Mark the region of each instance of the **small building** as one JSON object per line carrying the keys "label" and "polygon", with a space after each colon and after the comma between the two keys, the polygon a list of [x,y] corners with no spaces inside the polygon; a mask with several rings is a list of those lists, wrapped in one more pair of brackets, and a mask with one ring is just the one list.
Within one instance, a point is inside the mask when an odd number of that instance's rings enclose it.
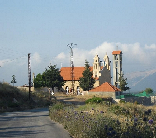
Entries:
{"label": "small building", "polygon": [[118,88],[114,86],[107,82],[104,83],[99,86],[88,91],[88,95],[95,95],[109,97],[113,97],[111,98],[116,99],[116,96],[118,96],[122,94],[121,90]]}

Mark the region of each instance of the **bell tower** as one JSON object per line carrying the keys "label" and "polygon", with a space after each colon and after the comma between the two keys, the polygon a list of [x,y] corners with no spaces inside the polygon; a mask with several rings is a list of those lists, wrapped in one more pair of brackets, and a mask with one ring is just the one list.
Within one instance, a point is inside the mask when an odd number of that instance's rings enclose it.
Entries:
{"label": "bell tower", "polygon": [[109,58],[107,54],[107,52],[103,59],[104,60],[104,64],[103,67],[105,67],[106,66],[108,71],[109,69],[110,71],[110,63]]}
{"label": "bell tower", "polygon": [[101,66],[100,59],[97,54],[94,58],[93,69],[93,77],[99,77],[100,75],[99,71],[101,70]]}
{"label": "bell tower", "polygon": [[119,83],[119,78],[122,72],[122,51],[114,51],[112,52],[113,58],[113,86],[114,84],[117,88],[119,86],[120,82]]}

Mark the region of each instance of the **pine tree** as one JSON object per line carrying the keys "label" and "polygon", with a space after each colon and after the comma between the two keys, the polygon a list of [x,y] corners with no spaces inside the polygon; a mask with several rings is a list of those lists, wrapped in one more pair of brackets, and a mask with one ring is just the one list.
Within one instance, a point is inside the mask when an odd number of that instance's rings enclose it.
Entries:
{"label": "pine tree", "polygon": [[127,87],[128,82],[127,84],[127,79],[128,78],[124,79],[124,74],[118,74],[120,75],[119,80],[120,83],[119,88],[122,90],[120,91],[125,91],[130,89],[131,88]]}
{"label": "pine tree", "polygon": [[81,88],[85,91],[90,90],[92,88],[93,88],[95,81],[95,79],[93,77],[93,73],[92,73],[90,68],[89,63],[86,59],[85,62],[85,69],[82,74],[84,76],[80,78],[79,83]]}
{"label": "pine tree", "polygon": [[14,76],[13,74],[11,84],[12,82],[14,87],[14,83],[17,83],[15,78],[15,74]]}

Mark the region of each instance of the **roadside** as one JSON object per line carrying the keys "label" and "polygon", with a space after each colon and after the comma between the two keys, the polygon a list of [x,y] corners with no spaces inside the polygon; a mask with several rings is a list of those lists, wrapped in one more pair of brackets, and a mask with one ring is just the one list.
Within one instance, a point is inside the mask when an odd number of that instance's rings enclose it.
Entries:
{"label": "roadside", "polygon": [[71,138],[68,132],[64,129],[62,125],[53,121],[50,120],[49,115],[49,109],[47,108],[37,108],[39,109],[26,110],[21,112],[21,111],[12,112],[2,113],[0,115],[0,137],[5,137],[9,138],[14,137],[18,138],[20,137],[24,137],[35,138],[33,137],[42,138],[44,137],[49,138],[49,137],[56,138]]}

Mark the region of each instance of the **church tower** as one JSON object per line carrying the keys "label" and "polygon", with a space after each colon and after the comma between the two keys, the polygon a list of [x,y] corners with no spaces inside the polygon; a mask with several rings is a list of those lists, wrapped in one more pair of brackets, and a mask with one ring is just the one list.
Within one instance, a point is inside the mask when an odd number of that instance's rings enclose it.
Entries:
{"label": "church tower", "polygon": [[114,84],[117,88],[119,86],[120,82],[119,83],[119,78],[122,72],[122,51],[114,51],[112,52],[113,58],[113,86]]}
{"label": "church tower", "polygon": [[104,64],[103,67],[106,67],[108,71],[109,69],[110,71],[110,61],[108,56],[107,53],[106,54],[103,59],[104,60]]}
{"label": "church tower", "polygon": [[100,75],[99,71],[101,70],[101,66],[100,59],[97,54],[94,58],[93,69],[93,77],[99,77]]}

